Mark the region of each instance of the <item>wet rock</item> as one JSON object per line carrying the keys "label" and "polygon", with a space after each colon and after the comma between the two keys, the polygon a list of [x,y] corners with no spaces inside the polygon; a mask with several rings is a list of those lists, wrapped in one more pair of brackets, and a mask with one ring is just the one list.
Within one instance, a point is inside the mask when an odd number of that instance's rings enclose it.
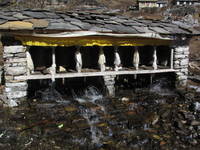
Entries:
{"label": "wet rock", "polygon": [[170,114],[170,110],[167,110],[161,114],[162,118],[165,118]]}
{"label": "wet rock", "polygon": [[161,140],[162,138],[158,135],[152,135],[153,138],[157,140]]}
{"label": "wet rock", "polygon": [[128,97],[124,97],[120,100],[123,102],[128,102],[129,100],[129,98]]}
{"label": "wet rock", "polygon": [[200,111],[200,103],[198,102],[193,103],[194,106],[194,110],[196,111]]}
{"label": "wet rock", "polygon": [[195,120],[195,116],[191,113],[193,112],[185,112],[183,113],[185,118],[188,120]]}
{"label": "wet rock", "polygon": [[[32,103],[30,108],[25,107],[20,109],[16,108],[14,113],[7,115],[4,114],[2,109],[0,109],[0,116],[1,120],[6,121],[4,125],[9,126],[14,126],[14,130],[20,130],[27,126],[32,128],[24,131],[17,135],[19,140],[17,142],[5,141],[5,144],[10,143],[14,146],[18,145],[23,148],[24,143],[28,144],[31,138],[35,137],[29,148],[34,145],[38,145],[39,148],[44,148],[49,149],[53,148],[68,149],[130,149],[171,149],[171,147],[178,149],[182,148],[189,149],[196,148],[199,142],[200,126],[198,121],[199,113],[195,112],[189,110],[189,105],[195,103],[199,98],[198,94],[190,99],[186,98],[183,102],[184,94],[181,97],[177,96],[151,96],[147,93],[139,93],[137,97],[131,97],[131,102],[127,103],[123,103],[116,98],[108,99],[104,104],[104,100],[84,103],[71,103],[67,105],[55,102],[45,103],[38,100]],[[164,105],[154,101],[161,98],[166,100]],[[91,143],[95,136],[100,139],[98,144]],[[101,106],[105,106],[105,112],[103,112]],[[63,127],[59,129],[58,126],[63,124]],[[55,107],[50,105],[55,103]],[[10,115],[15,115],[15,117],[10,117]],[[3,127],[2,122],[0,123]]]}
{"label": "wet rock", "polygon": [[37,108],[39,109],[43,109],[47,108],[48,109],[52,108],[56,106],[56,104],[50,103],[46,103],[44,104],[37,104]]}
{"label": "wet rock", "polygon": [[11,143],[16,142],[17,138],[17,135],[15,131],[14,130],[10,130],[4,129],[6,130],[1,130],[0,137],[1,144],[2,143]]}
{"label": "wet rock", "polygon": [[193,126],[189,126],[189,128],[188,129],[192,131],[194,129]]}
{"label": "wet rock", "polygon": [[156,115],[154,118],[153,122],[152,120],[152,125],[155,125],[159,120],[159,116]]}
{"label": "wet rock", "polygon": [[177,121],[175,121],[174,126],[177,128],[184,130],[184,124],[179,120]]}
{"label": "wet rock", "polygon": [[80,129],[89,129],[90,127],[90,126],[86,120],[82,118],[81,120],[81,118],[77,120],[73,120],[72,123],[73,125]]}
{"label": "wet rock", "polygon": [[73,106],[68,106],[64,108],[66,110],[64,111],[70,112],[77,111],[77,108]]}
{"label": "wet rock", "polygon": [[200,121],[193,120],[191,123],[192,126],[199,126],[200,125]]}
{"label": "wet rock", "polygon": [[197,145],[198,143],[196,139],[194,139],[189,142],[193,145]]}

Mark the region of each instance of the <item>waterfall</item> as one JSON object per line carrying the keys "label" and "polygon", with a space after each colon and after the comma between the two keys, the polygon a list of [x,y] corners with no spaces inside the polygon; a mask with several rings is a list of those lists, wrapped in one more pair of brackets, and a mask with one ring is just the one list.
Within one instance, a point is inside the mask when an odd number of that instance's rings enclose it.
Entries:
{"label": "waterfall", "polygon": [[[89,86],[89,87],[85,89],[84,94],[81,96],[77,96],[75,92],[73,92],[74,99],[80,104],[82,105],[80,107],[79,105],[80,113],[84,119],[85,118],[90,127],[91,137],[91,141],[92,143],[98,145],[96,146],[101,146],[103,141],[104,140],[106,139],[104,134],[103,133],[96,125],[99,123],[101,123],[101,118],[98,114],[97,111],[99,110],[93,109],[91,108],[86,105],[86,106],[83,104],[90,103],[91,103],[95,105],[100,108],[101,111],[105,114],[107,113],[106,110],[105,106],[101,103],[98,102],[102,100],[103,100],[103,95],[99,92],[97,88],[93,86]],[[108,126],[108,131],[107,136],[109,136],[109,137],[113,135],[112,131]]]}
{"label": "waterfall", "polygon": [[104,138],[103,133],[94,125],[100,122],[99,119],[99,117],[96,112],[91,109],[86,108],[82,107],[79,107],[81,114],[87,121],[90,127],[91,137],[92,143],[96,144],[101,145],[101,139],[103,139]]}
{"label": "waterfall", "polygon": [[36,95],[40,95],[42,101],[48,102],[50,101],[54,102],[52,101],[57,102],[67,102],[69,101],[65,101],[62,96],[55,88],[55,82],[53,82],[49,81],[49,87],[44,90],[40,90],[36,92]]}

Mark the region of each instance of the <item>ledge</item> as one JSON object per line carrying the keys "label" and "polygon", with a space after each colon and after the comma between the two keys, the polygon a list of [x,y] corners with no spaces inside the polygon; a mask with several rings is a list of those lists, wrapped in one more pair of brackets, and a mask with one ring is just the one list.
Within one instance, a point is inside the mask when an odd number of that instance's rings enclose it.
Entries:
{"label": "ledge", "polygon": [[[127,75],[142,74],[146,74],[163,73],[172,72],[176,72],[176,70],[172,69],[160,69],[156,70],[141,70],[125,71],[113,71],[97,72],[89,72],[73,73],[59,73],[55,74],[55,78],[68,78],[85,77],[102,76],[115,75]],[[40,74],[36,74],[38,75],[19,76],[14,77],[15,80],[23,80],[21,79],[29,80],[46,79],[51,79],[51,74],[44,75]]]}

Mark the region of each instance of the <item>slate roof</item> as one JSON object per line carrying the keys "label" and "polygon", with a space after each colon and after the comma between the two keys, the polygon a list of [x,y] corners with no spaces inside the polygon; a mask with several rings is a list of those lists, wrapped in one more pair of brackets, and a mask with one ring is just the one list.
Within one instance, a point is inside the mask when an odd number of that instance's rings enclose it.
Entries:
{"label": "slate roof", "polygon": [[8,32],[22,30],[34,31],[93,31],[109,33],[137,34],[144,33],[153,33],[174,35],[177,34],[199,34],[200,32],[181,25],[181,24],[176,25],[176,24],[166,21],[146,20],[142,19],[130,18],[122,16],[116,16],[112,14],[98,14],[86,12],[65,12],[67,13],[59,12],[52,12],[44,10],[25,10],[21,11],[0,11],[0,32],[6,31]]}

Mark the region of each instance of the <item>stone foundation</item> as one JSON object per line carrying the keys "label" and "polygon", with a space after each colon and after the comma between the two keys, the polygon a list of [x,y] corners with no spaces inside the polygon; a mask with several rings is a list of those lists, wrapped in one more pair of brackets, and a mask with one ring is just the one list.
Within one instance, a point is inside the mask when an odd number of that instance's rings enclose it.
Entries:
{"label": "stone foundation", "polygon": [[27,74],[27,68],[26,51],[26,47],[22,46],[4,46],[4,51],[3,55],[4,61],[4,65],[5,83],[5,95],[7,99],[7,104],[10,106],[15,106],[23,99],[27,96],[27,87],[28,89],[27,81],[25,80],[16,80],[15,77],[17,77],[22,76]]}
{"label": "stone foundation", "polygon": [[[26,76],[28,72],[26,53],[27,48],[23,46],[4,46],[4,51],[3,56],[4,60],[4,64],[5,86],[5,92],[4,92],[7,99],[7,102],[9,106],[16,106],[22,99],[26,98],[27,94],[28,84],[27,85],[27,80],[23,79],[24,78],[19,76]],[[189,58],[189,47],[184,45],[185,46],[178,46],[174,47],[174,51],[171,51],[171,60],[170,64],[171,69],[174,68],[177,72],[176,71],[177,78],[176,83],[176,87],[179,88],[185,87],[187,83],[188,70]],[[103,76],[104,82],[104,84],[106,88],[106,92],[108,96],[115,96],[115,79],[116,75],[105,75],[107,76]],[[156,62],[156,59],[153,61]],[[18,80],[18,79],[22,79],[23,80]]]}
{"label": "stone foundation", "polygon": [[111,76],[105,76],[103,77],[104,81],[104,84],[106,88],[106,92],[107,96],[115,96],[115,77],[117,76],[113,75]]}
{"label": "stone foundation", "polygon": [[189,56],[189,46],[176,46],[178,47],[174,48],[174,69],[177,70],[176,75],[177,75],[176,86],[178,88],[186,87],[187,83],[188,72]]}

